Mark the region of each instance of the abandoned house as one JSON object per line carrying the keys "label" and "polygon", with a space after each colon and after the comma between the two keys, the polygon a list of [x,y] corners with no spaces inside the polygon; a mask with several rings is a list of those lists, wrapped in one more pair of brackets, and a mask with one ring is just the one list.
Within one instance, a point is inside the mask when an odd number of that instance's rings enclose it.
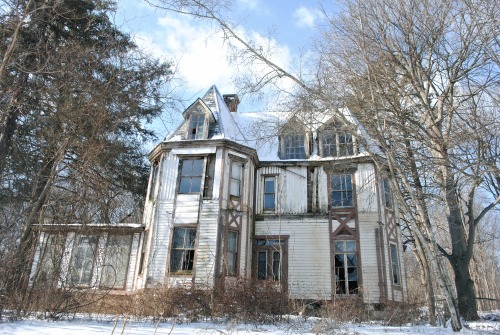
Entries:
{"label": "abandoned house", "polygon": [[[239,101],[237,95],[221,95],[214,85],[184,111],[182,124],[153,149],[149,156],[151,168],[142,224],[95,225],[91,234],[83,234],[74,227],[40,227],[39,242],[32,268],[32,277],[49,274],[58,268],[57,286],[103,288],[118,292],[133,292],[141,289],[167,286],[214,287],[218,280],[232,280],[239,278],[274,281],[294,299],[322,299],[358,295],[367,303],[407,300],[398,213],[392,199],[388,181],[376,167],[355,136],[346,133],[334,118],[306,122],[307,117],[294,113],[286,117],[274,113],[242,113],[237,111]],[[365,135],[359,125],[359,136]]]}

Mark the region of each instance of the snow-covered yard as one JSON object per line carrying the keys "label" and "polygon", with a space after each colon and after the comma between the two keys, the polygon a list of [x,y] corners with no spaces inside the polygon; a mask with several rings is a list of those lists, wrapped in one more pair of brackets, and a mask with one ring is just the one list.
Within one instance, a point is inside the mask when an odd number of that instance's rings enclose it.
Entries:
{"label": "snow-covered yard", "polygon": [[[434,327],[424,325],[416,326],[391,327],[373,323],[352,324],[354,323],[334,324],[326,319],[310,318],[306,320],[299,317],[291,317],[290,321],[272,325],[261,325],[203,322],[175,324],[167,322],[157,323],[150,321],[125,321],[121,319],[117,322],[111,320],[107,321],[92,321],[88,319],[78,319],[67,321],[26,320],[0,323],[0,335],[85,335],[89,334],[106,335],[138,335],[159,334],[185,335],[198,334],[202,335],[219,334],[265,334],[269,335],[288,334],[351,334],[362,335],[366,334],[375,335],[382,334],[386,335],[397,334],[454,334],[450,328]],[[471,322],[463,328],[460,334],[500,334],[500,313],[483,314],[484,319],[476,322]]]}

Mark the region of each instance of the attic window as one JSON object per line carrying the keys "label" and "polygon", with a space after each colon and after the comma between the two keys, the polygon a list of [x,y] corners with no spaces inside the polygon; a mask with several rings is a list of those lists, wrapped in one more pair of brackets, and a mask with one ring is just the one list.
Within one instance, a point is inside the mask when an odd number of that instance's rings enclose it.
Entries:
{"label": "attic window", "polygon": [[354,154],[354,141],[352,135],[349,134],[339,129],[333,128],[323,130],[320,135],[321,147],[321,152],[323,157],[336,157],[349,156]]}
{"label": "attic window", "polygon": [[204,135],[204,128],[205,116],[202,114],[196,114],[192,115],[190,120],[188,134],[188,139],[203,139]]}
{"label": "attic window", "polygon": [[305,159],[306,157],[304,142],[305,138],[304,134],[288,134],[283,136],[284,154],[284,159]]}

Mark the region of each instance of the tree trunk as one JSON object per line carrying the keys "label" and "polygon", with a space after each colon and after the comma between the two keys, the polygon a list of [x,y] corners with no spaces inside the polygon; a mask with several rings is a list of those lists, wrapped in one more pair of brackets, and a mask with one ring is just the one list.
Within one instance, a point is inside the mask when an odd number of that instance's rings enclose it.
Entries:
{"label": "tree trunk", "polygon": [[475,291],[474,287],[474,283],[470,275],[468,261],[466,265],[464,261],[455,259],[453,269],[455,277],[455,284],[457,292],[458,300],[458,306],[460,314],[463,317],[467,320],[475,320],[479,319],[477,311],[477,304]]}
{"label": "tree trunk", "polygon": [[429,319],[429,324],[436,327],[436,319],[435,298],[434,289],[431,276],[428,262],[424,255],[420,240],[417,238],[415,238],[416,248],[416,256],[419,263],[422,271],[421,275],[422,283],[425,287],[426,301],[428,309]]}

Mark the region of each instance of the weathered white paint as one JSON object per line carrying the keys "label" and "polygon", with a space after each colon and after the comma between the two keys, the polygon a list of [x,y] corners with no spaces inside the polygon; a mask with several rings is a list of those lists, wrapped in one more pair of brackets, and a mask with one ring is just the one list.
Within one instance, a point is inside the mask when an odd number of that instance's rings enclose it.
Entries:
{"label": "weathered white paint", "polygon": [[357,203],[358,212],[376,212],[378,207],[377,199],[376,176],[373,164],[364,163],[366,164],[359,164],[355,176]]}
{"label": "weathered white paint", "polygon": [[211,154],[216,152],[216,147],[198,147],[196,148],[175,148],[171,150],[171,154],[176,155],[204,155]]}
{"label": "weathered white paint", "polygon": [[289,235],[288,246],[288,287],[291,297],[298,299],[331,299],[331,286],[330,253],[328,227],[328,220],[323,218],[303,218],[301,219],[290,219],[257,221],[255,225],[255,235]]}
{"label": "weathered white paint", "polygon": [[375,234],[375,229],[379,227],[378,220],[378,213],[370,213],[358,213],[359,223],[359,244],[361,262],[362,284],[364,303],[378,303],[380,299],[380,295],[378,269],[377,252]]}
{"label": "weathered white paint", "polygon": [[217,244],[218,218],[218,202],[212,201],[204,201],[202,206],[201,215],[199,221],[197,233],[197,249],[195,255],[194,273],[195,277],[195,281],[198,286],[205,287],[212,287],[214,282],[214,275],[217,250]]}

